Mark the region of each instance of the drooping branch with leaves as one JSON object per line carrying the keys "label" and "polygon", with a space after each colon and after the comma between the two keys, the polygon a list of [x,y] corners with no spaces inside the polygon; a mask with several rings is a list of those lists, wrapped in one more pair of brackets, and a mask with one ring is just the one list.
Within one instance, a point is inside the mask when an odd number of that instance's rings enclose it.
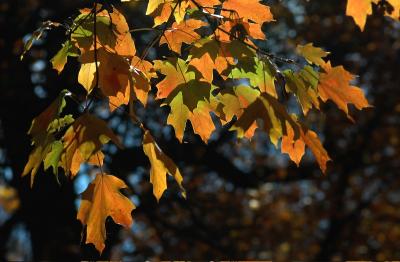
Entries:
{"label": "drooping branch with leaves", "polygon": [[[136,207],[119,190],[128,186],[117,176],[104,173],[102,168],[104,157],[102,150],[104,143],[113,143],[123,150],[124,145],[103,120],[93,113],[94,102],[104,100],[108,102],[110,112],[121,111],[143,130],[143,150],[151,164],[150,177],[154,195],[159,201],[167,187],[167,175],[173,176],[185,197],[182,173],[170,157],[161,150],[150,130],[136,114],[134,103],[141,103],[145,108],[148,101],[149,93],[153,94],[160,106],[170,108],[166,124],[172,126],[179,141],[183,142],[188,120],[196,133],[206,144],[216,128],[217,122],[235,132],[237,139],[251,139],[257,129],[267,133],[272,143],[299,165],[308,147],[323,173],[327,171],[327,162],[331,160],[318,135],[304,121],[310,110],[320,110],[321,104],[330,100],[353,121],[347,105],[352,104],[359,110],[370,106],[361,89],[350,83],[355,77],[342,66],[333,64],[327,58],[329,53],[309,42],[298,46],[294,51],[299,57],[295,60],[278,56],[261,47],[267,38],[262,29],[264,23],[273,23],[275,19],[268,6],[256,0],[149,0],[146,13],[154,19],[154,26],[150,28],[130,28],[123,14],[115,7],[109,4],[94,2],[93,6],[81,10],[71,25],[54,22],[46,22],[26,45],[27,51],[34,40],[42,37],[44,31],[57,27],[65,27],[66,39],[61,48],[51,61],[54,69],[61,73],[69,59],[77,59],[81,65],[76,79],[87,93],[84,99],[68,90],[63,90],[55,101],[43,112],[33,120],[28,134],[32,136],[33,150],[23,171],[23,176],[31,174],[31,186],[43,161],[44,169],[52,168],[56,176],[61,168],[64,174],[72,179],[76,176],[82,163],[88,163],[99,167],[101,171],[83,194],[77,217],[85,227],[86,243],[92,243],[100,253],[104,250],[106,237],[105,220],[109,215],[116,223],[129,227],[132,223],[131,211]],[[137,52],[131,32],[154,31],[155,37],[142,53]],[[365,17],[370,11],[353,13],[355,1],[348,0],[348,14],[354,16],[358,25],[363,29]],[[154,61],[147,60],[151,48],[157,46],[167,47],[169,55]],[[64,109],[68,102],[78,107],[84,105],[79,115],[65,114]],[[285,101],[292,96],[301,110],[296,115]],[[399,12],[399,5],[394,5],[394,12]]]}

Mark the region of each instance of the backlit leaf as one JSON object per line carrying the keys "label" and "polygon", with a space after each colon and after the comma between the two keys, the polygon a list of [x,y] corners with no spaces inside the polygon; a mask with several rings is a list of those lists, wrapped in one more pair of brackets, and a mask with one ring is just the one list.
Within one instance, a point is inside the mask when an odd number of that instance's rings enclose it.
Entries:
{"label": "backlit leaf", "polygon": [[162,151],[154,140],[149,131],[146,131],[143,138],[143,149],[146,155],[149,159],[151,164],[150,177],[150,181],[153,185],[153,193],[159,202],[159,200],[163,193],[167,188],[167,174],[171,175],[175,179],[182,191],[182,193],[185,197],[185,191],[182,185],[183,179],[179,169],[171,159]]}
{"label": "backlit leaf", "polygon": [[189,19],[177,24],[176,22],[172,25],[171,29],[166,30],[164,34],[160,40],[160,44],[167,44],[171,50],[179,54],[181,53],[181,49],[182,43],[190,44],[200,39],[201,38],[199,34],[194,31],[201,27],[206,25],[206,23],[200,20],[193,19]]}
{"label": "backlit leaf", "polygon": [[34,147],[24,168],[22,175],[23,176],[31,174],[31,186],[33,186],[35,176],[40,166],[52,148],[52,144],[56,142],[54,134],[70,124],[74,121],[71,115],[68,115],[62,118],[60,116],[61,113],[66,104],[65,97],[69,92],[68,90],[63,90],[55,101],[53,101],[51,105],[38,116],[33,119],[31,126],[28,132],[28,134],[32,136],[32,144]]}
{"label": "backlit leaf", "polygon": [[[81,163],[90,161],[91,157],[99,152],[103,144],[108,143],[111,139],[118,147],[123,147],[119,140],[112,131],[108,127],[106,122],[90,114],[86,113],[78,118],[72,126],[67,130],[62,139],[64,148],[61,157],[61,164],[67,175],[71,173],[75,177]],[[97,160],[99,166],[100,164],[101,160]]]}
{"label": "backlit leaf", "polygon": [[303,46],[299,44],[296,49],[297,53],[305,58],[310,64],[321,65],[325,63],[323,59],[322,58],[326,57],[329,53],[330,52],[326,52],[322,49],[317,47],[314,47],[312,43],[309,43]]}
{"label": "backlit leaf", "polygon": [[274,97],[277,97],[274,80],[274,75],[271,69],[265,62],[256,58],[247,61],[234,68],[229,76],[229,77],[238,79],[241,78],[250,80],[250,85],[254,87],[259,89],[262,93],[267,93]]}
{"label": "backlit leaf", "polygon": [[[381,0],[347,0],[346,14],[352,17],[359,28],[363,31],[367,20],[367,16],[372,14],[372,3],[378,4]],[[387,9],[385,12],[385,15],[399,21],[400,19],[400,0],[386,0],[392,7],[393,9],[390,13]]]}
{"label": "backlit leaf", "polygon": [[246,133],[254,124],[259,119],[263,121],[263,126],[258,127],[268,133],[271,141],[276,147],[280,138],[288,133],[287,126],[292,127],[296,138],[298,138],[300,133],[298,125],[294,120],[287,112],[284,106],[278,102],[275,98],[265,92],[245,109],[242,115],[231,129],[237,131],[237,137],[244,137]]}
{"label": "backlit leaf", "polygon": [[123,181],[116,177],[108,174],[97,174],[94,180],[82,194],[82,198],[77,217],[86,228],[86,243],[92,243],[101,254],[104,249],[106,237],[106,229],[105,224],[107,217],[111,217],[114,222],[128,228],[133,224],[131,213],[135,206],[131,201],[120,192],[121,189],[127,188],[127,185]]}
{"label": "backlit leaf", "polygon": [[364,95],[363,91],[359,87],[351,86],[349,82],[353,80],[354,76],[347,71],[341,66],[331,67],[331,63],[329,61],[321,66],[325,72],[320,74],[320,79],[318,87],[319,93],[321,98],[324,102],[329,99],[333,101],[338,107],[346,113],[347,117],[351,119],[348,110],[348,104],[353,104],[356,108],[360,110],[370,106],[367,100]]}
{"label": "backlit leaf", "polygon": [[77,49],[73,46],[69,40],[67,40],[63,45],[61,49],[58,52],[51,60],[52,65],[54,69],[58,71],[59,74],[63,71],[64,67],[67,62],[67,57],[70,56],[75,57],[79,55]]}
{"label": "backlit leaf", "polygon": [[282,140],[281,149],[282,153],[287,153],[291,159],[298,165],[299,165],[302,158],[305,152],[305,145],[310,149],[317,161],[322,172],[325,173],[327,168],[326,166],[327,162],[331,160],[328,154],[324,148],[321,142],[316,133],[310,130],[303,125],[299,124],[300,137],[296,140],[295,137],[294,132],[292,127],[288,125],[287,128],[287,135],[282,136]]}
{"label": "backlit leaf", "polygon": [[259,24],[263,24],[264,22],[268,22],[273,21],[273,16],[268,6],[261,4],[259,0],[249,0],[245,1],[241,0],[226,0],[223,4],[224,9],[221,14],[225,17],[233,19],[237,19],[242,18],[246,20],[250,20],[255,22]]}
{"label": "backlit leaf", "polygon": [[286,90],[294,94],[297,98],[301,106],[304,115],[306,115],[310,109],[314,107],[319,109],[318,91],[317,87],[319,76],[317,72],[313,70],[312,66],[306,66],[299,72],[293,72],[289,70],[284,71],[285,78],[286,82]]}

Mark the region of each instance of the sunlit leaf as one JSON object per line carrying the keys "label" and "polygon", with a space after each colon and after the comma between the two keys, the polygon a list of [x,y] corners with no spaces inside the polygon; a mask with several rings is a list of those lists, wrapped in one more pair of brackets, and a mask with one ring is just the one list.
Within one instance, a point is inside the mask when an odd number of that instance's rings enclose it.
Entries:
{"label": "sunlit leaf", "polygon": [[226,0],[223,4],[223,8],[222,15],[227,18],[236,19],[242,18],[253,21],[259,24],[263,24],[264,22],[268,22],[273,21],[273,16],[268,6],[261,4],[259,0],[249,0],[245,1],[239,0]]}
{"label": "sunlit leaf", "polygon": [[263,125],[258,127],[268,133],[271,141],[277,147],[279,139],[283,136],[287,134],[287,126],[293,128],[296,138],[298,138],[300,133],[298,125],[294,120],[287,112],[284,106],[278,102],[275,98],[265,92],[245,109],[242,115],[231,129],[237,131],[237,137],[244,137],[247,131],[251,128],[253,128],[254,123],[258,120],[263,120]]}
{"label": "sunlit leaf", "polygon": [[171,29],[166,30],[164,34],[160,40],[160,44],[167,44],[171,50],[179,54],[181,53],[181,49],[182,43],[190,44],[200,39],[201,38],[199,34],[194,31],[201,27],[206,25],[206,23],[200,20],[192,19],[182,21],[182,22],[178,24],[176,22],[172,25]]}
{"label": "sunlit leaf", "polygon": [[326,57],[329,53],[330,52],[325,52],[322,48],[314,47],[312,43],[309,43],[303,46],[299,44],[296,49],[297,53],[305,58],[310,64],[321,65],[325,63],[323,59],[322,58]]}
{"label": "sunlit leaf", "polygon": [[167,188],[167,175],[171,175],[175,179],[182,191],[182,193],[185,197],[185,191],[182,185],[183,179],[178,167],[175,164],[160,148],[154,140],[149,131],[146,131],[143,138],[143,149],[146,155],[149,159],[151,164],[150,177],[150,181],[153,185],[153,195],[157,198],[158,202],[163,193]]}
{"label": "sunlit leaf", "polygon": [[131,213],[135,206],[131,201],[120,192],[121,189],[127,188],[127,185],[120,179],[114,176],[107,174],[97,174],[94,180],[82,194],[82,198],[77,217],[86,228],[86,243],[92,243],[101,254],[104,249],[106,237],[106,228],[105,224],[107,217],[111,217],[114,222],[128,228],[132,225],[133,220],[132,219]]}
{"label": "sunlit leaf", "polygon": [[368,102],[364,95],[363,91],[358,87],[350,85],[350,81],[354,80],[354,76],[347,71],[341,66],[331,67],[331,63],[327,61],[322,67],[325,72],[320,74],[320,81],[318,87],[319,93],[321,98],[324,102],[329,99],[333,101],[338,107],[346,113],[347,117],[351,118],[348,111],[348,104],[353,104],[356,108],[360,110],[364,108],[370,107]]}
{"label": "sunlit leaf", "polygon": [[62,72],[67,61],[68,56],[77,57],[79,54],[77,49],[73,46],[69,40],[67,40],[63,45],[61,49],[58,52],[51,60],[52,65],[54,69],[58,71],[59,75]]}
{"label": "sunlit leaf", "polygon": [[[61,157],[61,165],[67,174],[71,174],[75,176],[81,163],[90,161],[91,157],[99,152],[103,144],[108,143],[111,139],[117,146],[122,147],[122,145],[119,140],[112,131],[108,127],[106,122],[90,114],[86,113],[78,118],[72,126],[67,130],[62,139],[63,143],[63,151]],[[97,166],[102,164],[99,158]]]}

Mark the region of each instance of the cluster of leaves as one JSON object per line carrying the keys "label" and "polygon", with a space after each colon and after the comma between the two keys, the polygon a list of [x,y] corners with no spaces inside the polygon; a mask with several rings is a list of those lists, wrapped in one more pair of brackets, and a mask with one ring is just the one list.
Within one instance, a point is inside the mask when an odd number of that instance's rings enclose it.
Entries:
{"label": "cluster of leaves", "polygon": [[[167,187],[167,175],[171,175],[179,185],[184,196],[183,179],[178,167],[160,148],[148,129],[135,115],[133,103],[137,101],[146,106],[149,93],[156,90],[155,98],[160,101],[161,106],[171,108],[166,122],[173,127],[177,139],[182,142],[188,120],[195,131],[206,144],[215,129],[217,121],[235,131],[238,139],[252,139],[257,128],[268,134],[272,143],[299,165],[307,146],[313,154],[321,169],[325,173],[330,158],[316,133],[306,126],[304,119],[311,109],[319,110],[321,103],[331,100],[351,119],[347,104],[352,104],[359,110],[370,106],[361,89],[350,84],[354,76],[341,66],[333,66],[327,57],[329,53],[311,44],[298,45],[296,50],[301,62],[275,56],[259,47],[266,37],[262,30],[263,23],[272,23],[274,19],[269,7],[256,0],[243,1],[239,0],[149,0],[146,14],[154,18],[153,29],[157,36],[142,55],[137,54],[131,31],[123,15],[114,6],[95,3],[93,8],[82,9],[67,32],[68,37],[60,50],[51,61],[54,69],[61,73],[69,57],[76,57],[80,63],[78,81],[86,91],[86,105],[81,115],[76,118],[63,112],[67,99],[75,100],[75,95],[67,90],[62,91],[57,99],[33,121],[29,133],[34,147],[22,175],[31,174],[31,184],[42,162],[45,169],[51,167],[56,175],[61,167],[67,176],[74,178],[83,162],[102,167],[104,157],[102,146],[111,141],[121,148],[124,148],[117,136],[108,128],[107,123],[90,113],[92,101],[107,98],[111,112],[123,106],[128,106],[130,118],[143,129],[143,150],[151,162],[150,181],[153,185],[154,196],[159,200]],[[83,194],[78,214],[78,218],[86,228],[86,243],[93,243],[100,252],[104,249],[106,217],[111,216],[115,222],[128,227],[132,222],[131,211],[136,207],[119,190],[128,187],[123,181],[102,171],[96,177]],[[146,61],[148,50],[157,44],[168,48],[170,56],[154,61]],[[283,100],[289,95],[293,96],[301,108],[301,113],[292,115]],[[282,72],[276,63],[290,65]]]}

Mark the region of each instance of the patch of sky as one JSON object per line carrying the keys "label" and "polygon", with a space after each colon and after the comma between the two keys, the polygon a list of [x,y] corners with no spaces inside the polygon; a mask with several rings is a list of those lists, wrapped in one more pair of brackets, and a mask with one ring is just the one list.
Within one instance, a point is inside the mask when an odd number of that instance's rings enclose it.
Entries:
{"label": "patch of sky", "polygon": [[6,153],[4,149],[0,149],[0,163],[4,163],[6,159]]}
{"label": "patch of sky", "polygon": [[147,174],[147,170],[143,167],[138,167],[130,174],[129,174],[127,179],[129,184],[130,184],[135,192],[141,192],[141,187],[140,183],[142,182],[144,178]]}
{"label": "patch of sky", "polygon": [[135,206],[138,207],[140,204],[140,200],[138,196],[134,195],[133,195],[129,197],[131,198],[130,199]]}
{"label": "patch of sky", "polygon": [[170,126],[163,126],[162,131],[163,137],[167,140],[169,141],[170,140],[174,137],[172,137],[173,132],[172,131],[172,127]]}
{"label": "patch of sky", "polygon": [[91,179],[89,175],[85,173],[80,172],[77,176],[75,180],[74,181],[74,189],[77,194],[80,194],[85,191],[87,187],[91,181]]}
{"label": "patch of sky", "polygon": [[46,82],[46,76],[44,74],[36,72],[33,72],[31,75],[31,82],[34,84],[42,84]]}
{"label": "patch of sky", "polygon": [[118,150],[118,148],[115,144],[109,143],[104,146],[105,150],[111,154],[115,154]]}
{"label": "patch of sky", "polygon": [[305,13],[305,9],[304,5],[297,0],[293,0],[285,2],[287,7],[293,15],[296,24],[300,24],[304,22]]}
{"label": "patch of sky", "polygon": [[34,62],[30,65],[30,70],[34,72],[39,72],[43,71],[46,67],[46,62],[44,60],[40,59]]}
{"label": "patch of sky", "polygon": [[326,230],[328,229],[329,225],[329,221],[326,219],[322,219],[319,223],[318,225],[320,229],[325,231]]}
{"label": "patch of sky", "polygon": [[146,229],[146,224],[145,224],[141,221],[136,221],[136,222],[132,224],[131,229],[132,232],[136,234],[140,234],[142,232]]}
{"label": "patch of sky", "polygon": [[0,206],[0,226],[4,224],[2,223],[5,223],[11,216],[11,214],[7,212]]}
{"label": "patch of sky", "polygon": [[251,171],[251,167],[242,159],[237,157],[235,157],[233,161],[233,163],[237,168],[243,172],[246,172],[247,173]]}
{"label": "patch of sky", "polygon": [[43,88],[44,87],[40,85],[36,85],[34,88],[34,92],[37,97],[41,99],[42,99],[46,98],[48,94],[47,95],[47,91]]}
{"label": "patch of sky", "polygon": [[101,118],[106,119],[110,117],[110,112],[107,105],[103,104],[103,105],[96,107],[95,106],[95,111],[96,115],[97,115]]}
{"label": "patch of sky", "polygon": [[17,224],[13,229],[9,238],[7,245],[7,252],[5,257],[7,261],[32,261],[32,257],[33,253],[32,252],[31,237],[29,232],[24,224]]}
{"label": "patch of sky", "polygon": [[121,247],[123,252],[129,253],[133,253],[136,249],[136,247],[134,243],[131,238],[126,238],[123,242]]}
{"label": "patch of sky", "polygon": [[216,172],[209,172],[205,177],[205,181],[204,186],[199,189],[200,190],[203,192],[208,193],[214,193],[224,186],[225,183],[223,179],[220,178]]}
{"label": "patch of sky", "polygon": [[117,132],[121,134],[126,132],[127,128],[127,124],[126,123],[122,123],[118,125],[116,129]]}
{"label": "patch of sky", "polygon": [[5,180],[7,181],[11,181],[13,177],[13,172],[11,167],[3,167],[5,168],[1,169],[1,173],[2,173]]}

